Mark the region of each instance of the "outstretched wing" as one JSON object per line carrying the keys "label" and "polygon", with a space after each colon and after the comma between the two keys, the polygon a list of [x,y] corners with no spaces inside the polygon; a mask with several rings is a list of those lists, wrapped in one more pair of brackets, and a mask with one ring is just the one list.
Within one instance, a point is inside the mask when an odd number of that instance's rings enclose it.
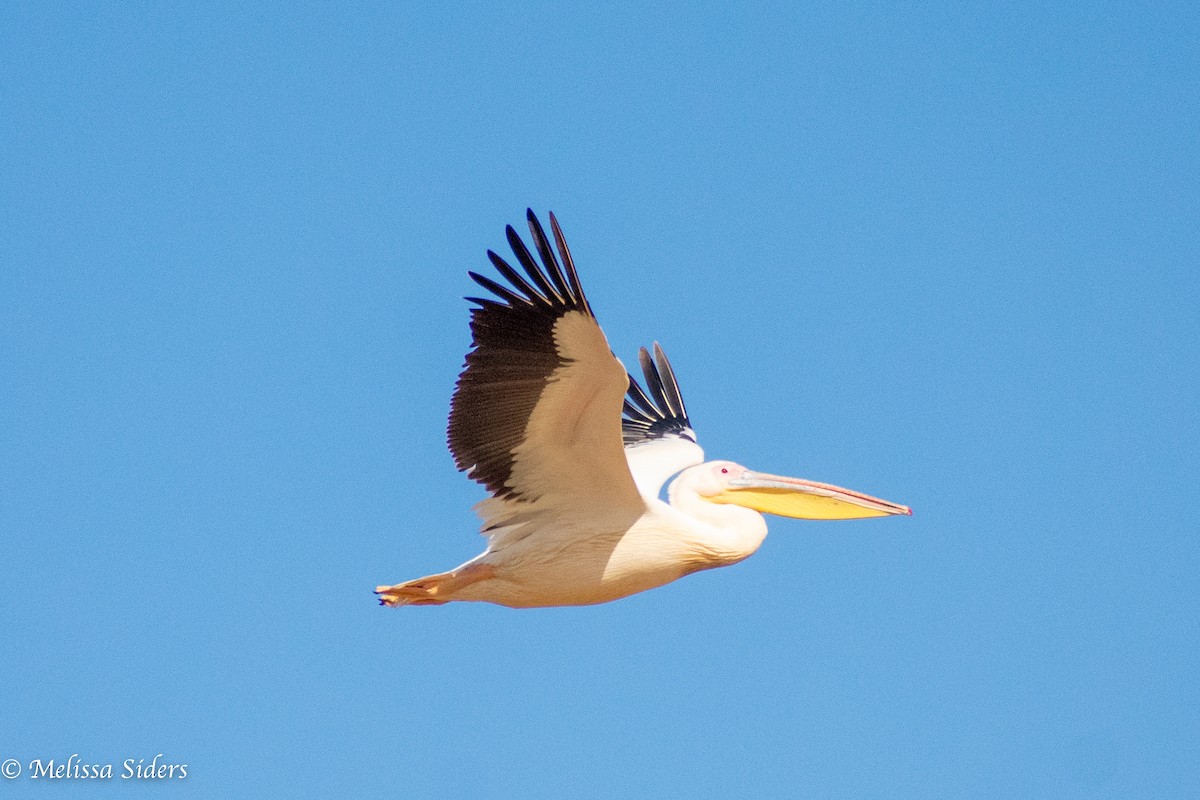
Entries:
{"label": "outstretched wing", "polygon": [[518,513],[543,509],[557,516],[584,516],[599,508],[621,511],[644,508],[625,459],[621,430],[621,406],[629,382],[623,366],[613,355],[585,297],[568,248],[553,213],[550,218],[558,258],[532,210],[526,213],[540,265],[510,225],[505,233],[525,277],[492,251],[487,255],[507,285],[472,272],[470,277],[495,297],[466,299],[476,304],[471,313],[472,346],[452,399],[447,442],[458,466],[494,494],[481,510],[489,524],[498,524]]}
{"label": "outstretched wing", "polygon": [[645,391],[633,375],[628,375],[628,389],[623,409],[622,436],[629,467],[640,492],[647,498],[657,497],[663,483],[672,475],[686,468],[703,462],[704,455],[696,440],[673,369],[659,344],[655,342],[653,359],[645,348],[639,349],[639,359],[646,385]]}
{"label": "outstretched wing", "polygon": [[629,385],[623,409],[622,430],[623,443],[627,447],[646,443],[672,436],[676,436],[695,443],[696,438],[686,411],[674,372],[662,348],[655,342],[653,360],[645,347],[639,349],[639,360],[649,392],[644,391],[633,374],[628,376]]}

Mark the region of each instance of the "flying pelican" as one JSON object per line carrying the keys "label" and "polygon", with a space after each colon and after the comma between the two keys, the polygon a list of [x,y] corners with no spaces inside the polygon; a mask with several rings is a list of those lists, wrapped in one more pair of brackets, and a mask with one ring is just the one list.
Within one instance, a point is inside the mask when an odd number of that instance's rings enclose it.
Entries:
{"label": "flying pelican", "polygon": [[[508,286],[471,271],[468,275],[494,297],[470,298],[473,342],[451,402],[447,442],[459,468],[492,494],[476,506],[488,544],[484,552],[453,570],[375,589],[383,606],[438,605],[453,601],[484,601],[511,607],[574,606],[607,602],[667,584],[693,572],[738,563],[758,550],[768,530],[761,512],[803,519],[848,519],[912,514],[910,508],[829,484],[756,472],[728,460],[704,462],[671,365],[659,345],[638,352],[645,390],[614,356],[585,296],[569,250],[553,212],[549,218],[558,256],[531,209],[526,216],[541,265],[510,225],[506,237],[526,278],[490,249],[487,255]],[[658,498],[662,485],[674,474],[666,503]]]}

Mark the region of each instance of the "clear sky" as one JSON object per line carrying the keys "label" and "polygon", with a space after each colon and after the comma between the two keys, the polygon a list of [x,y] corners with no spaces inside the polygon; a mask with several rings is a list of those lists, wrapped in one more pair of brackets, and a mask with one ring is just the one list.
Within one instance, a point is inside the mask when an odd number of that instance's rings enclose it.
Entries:
{"label": "clear sky", "polygon": [[[901,13],[880,4],[683,5],[659,8],[433,5],[9,4],[0,15],[0,758],[115,763],[131,758],[188,764],[186,780],[140,790],[127,782],[0,780],[0,796],[319,797],[912,797],[1175,798],[1200,787],[1200,490],[1200,272],[1200,13],[1190,4],[954,4]],[[390,610],[376,606],[371,588],[452,567],[482,549],[471,507],[484,493],[456,471],[443,441],[448,401],[469,340],[463,294],[528,206],[560,216],[593,306],[619,357],[657,339],[668,349],[708,457],[844,485],[913,506],[914,517],[825,524],[773,518],[765,546],[750,560],[606,606],[527,611],[472,604]]]}

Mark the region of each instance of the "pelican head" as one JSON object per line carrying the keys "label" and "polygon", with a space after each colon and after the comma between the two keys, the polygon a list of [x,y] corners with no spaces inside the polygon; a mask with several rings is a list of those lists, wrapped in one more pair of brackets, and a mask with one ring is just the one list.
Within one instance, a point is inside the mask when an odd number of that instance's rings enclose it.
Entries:
{"label": "pelican head", "polygon": [[911,508],[851,490],[818,482],[757,472],[730,461],[713,461],[687,470],[690,487],[701,498],[711,503],[739,505],[759,512],[795,518],[818,520],[853,519],[912,514]]}

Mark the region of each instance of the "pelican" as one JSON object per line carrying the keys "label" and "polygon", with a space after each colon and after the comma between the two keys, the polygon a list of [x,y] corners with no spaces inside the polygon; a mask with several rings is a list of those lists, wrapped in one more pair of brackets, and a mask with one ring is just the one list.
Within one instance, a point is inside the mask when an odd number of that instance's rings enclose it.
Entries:
{"label": "pelican", "polygon": [[[758,472],[727,460],[705,462],[671,365],[659,344],[638,353],[644,388],[612,353],[581,286],[570,251],[553,212],[549,217],[556,253],[536,215],[527,210],[528,227],[540,264],[511,225],[506,238],[525,276],[490,249],[487,256],[507,285],[471,271],[468,276],[492,296],[470,297],[472,344],[451,402],[447,441],[457,466],[492,495],[476,506],[488,544],[483,553],[450,571],[375,589],[384,606],[439,605],[452,601],[483,601],[516,608],[589,605],[608,602],[670,583],[693,572],[735,564],[757,552],[768,531],[762,512],[801,519],[837,520],[912,514],[908,507],[828,484]],[[659,498],[662,485],[675,474],[665,502]]]}

